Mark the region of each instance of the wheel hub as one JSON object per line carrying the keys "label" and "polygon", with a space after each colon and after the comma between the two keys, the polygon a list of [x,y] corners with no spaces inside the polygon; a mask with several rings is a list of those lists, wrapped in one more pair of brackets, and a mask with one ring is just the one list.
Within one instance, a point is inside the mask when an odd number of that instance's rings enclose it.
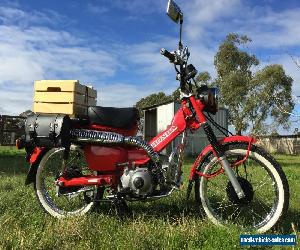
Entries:
{"label": "wheel hub", "polygon": [[[67,168],[66,168],[63,174],[61,175],[66,179],[70,179],[83,176],[82,175],[82,173],[80,169],[76,166],[71,166]],[[80,186],[68,187],[59,186],[58,189],[58,194],[64,195],[67,194],[76,192],[82,188],[84,187]]]}
{"label": "wheel hub", "polygon": [[252,201],[254,193],[253,188],[250,182],[246,179],[238,176],[237,179],[245,195],[245,197],[241,199],[239,199],[230,181],[229,183],[228,181],[226,189],[227,195],[230,201],[235,204],[238,205],[242,206],[247,205]]}

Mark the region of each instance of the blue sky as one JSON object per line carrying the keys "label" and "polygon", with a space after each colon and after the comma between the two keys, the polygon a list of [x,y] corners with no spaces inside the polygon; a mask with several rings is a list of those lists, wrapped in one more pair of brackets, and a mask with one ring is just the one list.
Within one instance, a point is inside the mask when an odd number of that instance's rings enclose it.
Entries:
{"label": "blue sky", "polygon": [[[91,83],[98,91],[98,105],[109,106],[131,106],[142,97],[155,92],[163,91],[169,94],[177,87],[173,68],[159,53],[160,48],[175,49],[177,44],[178,28],[165,14],[167,0],[143,0],[56,1],[40,1],[36,0],[16,1],[0,0],[0,114],[17,114],[32,107],[33,81],[39,79],[78,79],[83,83]],[[232,0],[188,0],[177,0],[184,14],[184,43],[189,46],[191,53],[191,61],[201,71],[206,70],[215,75],[213,60],[219,44],[229,32],[245,34],[252,38],[253,42],[246,47],[247,51],[257,55],[262,63],[255,70],[261,69],[265,64],[276,63],[283,64],[286,72],[294,78],[293,95],[300,95],[300,70],[291,59],[290,53],[296,61],[300,61],[300,2],[295,0],[281,1],[276,0],[254,1]]]}

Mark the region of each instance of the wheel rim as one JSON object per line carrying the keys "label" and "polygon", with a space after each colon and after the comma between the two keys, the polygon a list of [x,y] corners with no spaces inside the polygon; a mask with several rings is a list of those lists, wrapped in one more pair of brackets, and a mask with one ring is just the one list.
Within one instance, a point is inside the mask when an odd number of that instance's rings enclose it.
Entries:
{"label": "wheel rim", "polygon": [[[93,206],[93,198],[96,192],[96,187],[94,186],[81,187],[77,188],[65,189],[60,188],[54,183],[63,170],[63,160],[64,148],[54,148],[47,152],[41,162],[37,172],[36,183],[37,195],[43,207],[52,215],[56,217],[61,217],[79,215],[86,213]],[[78,167],[83,175],[92,174],[94,173],[88,169],[83,153],[76,148],[71,147],[70,156],[65,162],[65,167],[70,169]]]}
{"label": "wheel rim", "polygon": [[[230,189],[231,183],[228,183],[228,178],[225,173],[211,179],[201,178],[200,187],[200,195],[203,206],[208,216],[216,224],[222,224],[233,223],[248,229],[254,229],[262,232],[267,230],[275,224],[281,213],[282,207],[279,201],[283,196],[280,178],[276,171],[272,171],[272,164],[255,152],[251,152],[248,159],[245,163],[245,167],[242,165],[237,168],[239,175],[238,180],[243,188],[247,188],[244,202],[236,202],[235,196]],[[231,150],[226,152],[226,156],[231,163],[237,160],[238,157],[244,157],[246,150]],[[204,168],[204,174],[212,173],[221,167],[215,158]]]}

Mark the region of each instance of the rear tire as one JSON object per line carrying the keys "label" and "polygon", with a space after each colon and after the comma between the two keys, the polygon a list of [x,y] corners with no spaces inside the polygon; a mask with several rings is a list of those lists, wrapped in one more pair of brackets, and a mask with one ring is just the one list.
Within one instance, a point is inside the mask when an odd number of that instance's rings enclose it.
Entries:
{"label": "rear tire", "polygon": [[[252,144],[250,151],[249,158],[245,161],[245,165],[239,165],[235,170],[239,182],[246,196],[243,200],[239,200],[231,185],[226,174],[224,173],[210,179],[203,177],[196,176],[195,183],[195,197],[197,202],[201,204],[204,211],[207,216],[214,224],[224,226],[230,224],[235,224],[242,227],[247,230],[254,230],[260,233],[264,233],[270,229],[284,216],[288,209],[289,201],[289,189],[287,180],[284,173],[277,161],[262,149]],[[239,159],[243,159],[247,152],[248,144],[242,143],[232,143],[224,146],[227,159],[232,163]],[[202,172],[206,174],[212,173],[219,169],[220,165],[214,155],[210,153],[199,166]]]}
{"label": "rear tire", "polygon": [[[88,186],[65,188],[58,187],[55,183],[56,180],[63,170],[63,156],[65,149],[63,148],[52,148],[42,158],[37,170],[35,185],[35,191],[39,202],[46,212],[55,217],[59,218],[82,215],[91,210],[94,206],[94,199],[97,194],[97,186]],[[75,173],[79,172],[84,175],[89,174],[93,174],[93,171],[89,170],[82,151],[76,147],[71,147],[69,158],[65,161],[65,165],[68,170],[72,171],[72,169],[76,168]],[[99,192],[103,195],[103,193]]]}

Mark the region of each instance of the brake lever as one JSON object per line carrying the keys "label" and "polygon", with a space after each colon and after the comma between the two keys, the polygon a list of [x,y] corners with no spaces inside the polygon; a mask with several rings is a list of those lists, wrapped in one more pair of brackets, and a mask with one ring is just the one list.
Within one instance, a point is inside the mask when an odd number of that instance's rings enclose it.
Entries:
{"label": "brake lever", "polygon": [[[190,55],[190,53],[187,46],[182,50],[182,55],[181,56],[182,60],[187,62],[188,59]],[[178,49],[179,55],[181,53],[180,49],[179,51]],[[185,59],[186,57],[186,61]]]}

